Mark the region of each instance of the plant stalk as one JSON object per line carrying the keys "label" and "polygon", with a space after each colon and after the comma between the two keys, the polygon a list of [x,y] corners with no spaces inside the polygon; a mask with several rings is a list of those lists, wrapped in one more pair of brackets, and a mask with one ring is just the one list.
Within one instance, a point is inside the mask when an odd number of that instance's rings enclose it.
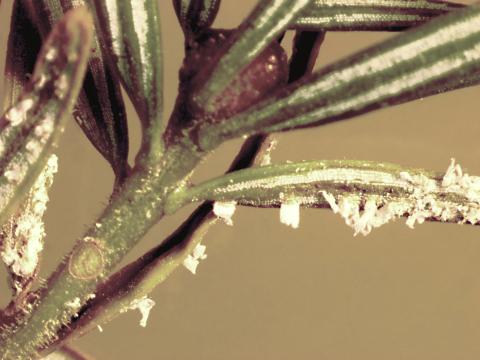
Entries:
{"label": "plant stalk", "polygon": [[203,155],[197,152],[187,144],[176,144],[171,146],[160,163],[154,168],[137,168],[116,195],[100,217],[77,242],[74,248],[49,279],[46,287],[41,291],[39,301],[35,304],[31,314],[16,328],[11,331],[4,331],[5,336],[0,342],[0,356],[2,360],[34,357],[42,345],[53,341],[61,327],[68,324],[78,311],[92,296],[98,283],[104,279],[115,265],[136,245],[150,227],[160,220],[164,214],[164,203],[167,195],[175,189],[181,187]]}

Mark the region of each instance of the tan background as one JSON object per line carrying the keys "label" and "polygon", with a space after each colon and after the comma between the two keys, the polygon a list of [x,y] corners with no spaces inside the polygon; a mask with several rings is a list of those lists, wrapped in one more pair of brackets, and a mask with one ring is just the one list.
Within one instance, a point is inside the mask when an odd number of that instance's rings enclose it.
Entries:
{"label": "tan background", "polygon": [[[158,303],[153,309],[146,329],[138,327],[139,313],[131,311],[105,326],[103,333],[95,331],[78,341],[78,345],[99,359],[327,359],[333,360],[368,359],[453,359],[472,360],[480,358],[480,231],[474,227],[424,223],[412,231],[400,220],[376,230],[366,238],[355,238],[339,217],[322,210],[303,210],[300,229],[293,230],[280,224],[276,210],[238,209],[234,227],[216,226],[206,238],[208,259],[202,263],[195,277],[181,267],[150,296]],[[446,169],[451,157],[455,157],[470,173],[480,175],[480,165],[478,88],[471,88],[362,116],[357,119],[315,129],[281,135],[278,149],[273,156],[274,161],[342,158],[386,161],[438,170]],[[55,180],[47,221],[46,258],[42,273],[47,276],[56,263],[104,206],[112,183],[112,173],[72,120],[65,134],[59,152],[61,170]],[[177,73],[182,57],[182,37],[169,1],[161,0],[165,55],[165,89],[168,114],[172,106],[177,86]],[[319,59],[320,66],[393,35],[375,33],[328,34]],[[224,0],[216,26],[233,27],[245,16],[256,1]],[[128,258],[131,260],[159,242],[181,222],[188,209],[156,226]],[[223,172],[240,142],[232,141],[221,148],[200,171],[199,179]],[[1,49],[5,48],[8,27],[6,16],[13,0],[4,0],[1,9]],[[138,145],[138,127],[135,116],[130,109],[133,149]],[[5,304],[9,299],[5,284],[1,279],[0,303]]]}

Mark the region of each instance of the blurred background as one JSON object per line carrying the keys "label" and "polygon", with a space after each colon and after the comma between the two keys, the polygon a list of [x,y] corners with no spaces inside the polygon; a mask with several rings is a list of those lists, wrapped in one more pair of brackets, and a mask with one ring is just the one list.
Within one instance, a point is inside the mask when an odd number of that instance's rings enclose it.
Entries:
{"label": "blurred background", "polygon": [[[97,359],[327,359],[331,360],[388,359],[393,360],[442,359],[474,360],[480,357],[480,231],[475,227],[429,223],[416,226],[414,231],[405,226],[402,219],[375,230],[368,237],[354,236],[341,218],[325,210],[302,210],[300,229],[294,230],[280,224],[278,210],[240,208],[235,215],[233,228],[219,223],[206,236],[208,259],[202,262],[195,276],[182,267],[150,295],[156,302],[145,329],[139,326],[140,312],[130,311],[103,327],[103,332],[93,331],[75,344]],[[328,126],[279,135],[279,144],[272,156],[274,162],[320,159],[359,159],[385,161],[443,171],[454,156],[467,173],[480,175],[480,157],[479,87],[474,87],[394,107]],[[47,235],[41,276],[46,277],[105,205],[111,189],[113,176],[108,165],[95,151],[73,120],[68,126],[58,151],[60,169],[53,186],[46,223]],[[165,81],[166,119],[173,106],[177,88],[177,75],[183,56],[183,39],[170,0],[160,0],[165,60]],[[317,63],[318,68],[396,34],[393,33],[328,33]],[[157,224],[125,260],[129,262],[160,242],[181,223],[194,207],[189,207]],[[242,141],[225,143],[201,168],[194,179],[204,179],[223,173]],[[228,28],[237,26],[257,1],[223,0],[215,27]],[[1,18],[0,49],[6,48],[12,0],[3,0],[0,9]],[[132,160],[139,143],[139,127],[135,113],[129,105]],[[3,267],[0,271],[0,306],[8,303],[9,295]],[[290,33],[285,42],[287,46],[292,37]],[[3,50],[0,67],[4,66]]]}

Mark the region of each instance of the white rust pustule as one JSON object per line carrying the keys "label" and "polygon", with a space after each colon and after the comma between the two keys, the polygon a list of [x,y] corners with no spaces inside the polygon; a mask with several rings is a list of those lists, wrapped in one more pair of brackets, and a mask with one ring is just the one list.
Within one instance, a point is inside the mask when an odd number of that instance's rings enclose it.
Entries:
{"label": "white rust pustule", "polygon": [[[33,276],[37,268],[39,259],[39,255],[43,248],[43,239],[45,235],[43,216],[46,209],[46,205],[49,199],[48,191],[53,181],[53,176],[58,171],[57,157],[53,154],[49,159],[45,168],[36,181],[29,193],[27,198],[17,212],[9,220],[2,230],[0,240],[0,255],[3,261],[8,267],[12,274],[19,278],[27,278]],[[22,290],[21,282],[14,282],[17,292]]]}
{"label": "white rust pustule", "polygon": [[442,188],[447,192],[462,194],[466,197],[471,201],[475,203],[480,203],[480,177],[474,176],[469,175],[463,171],[460,165],[455,163],[455,159],[452,158],[449,166],[446,171],[441,184]]}
{"label": "white rust pustule", "polygon": [[32,109],[36,102],[30,97],[24,99],[20,101],[5,114],[5,119],[8,120],[11,126],[17,126],[26,120],[30,110]]}
{"label": "white rust pustule", "polygon": [[232,201],[230,202],[226,202],[216,201],[213,205],[213,211],[216,216],[224,221],[226,225],[233,226],[233,223],[232,218],[236,210],[236,202]]}
{"label": "white rust pustule", "polygon": [[280,210],[280,222],[295,229],[299,228],[300,218],[300,203],[293,198],[285,201],[281,203]]}
{"label": "white rust pustule", "polygon": [[[354,229],[354,235],[360,234],[367,235],[371,230],[399,217],[407,216],[406,225],[413,229],[416,223],[420,224],[429,218],[441,221],[454,221],[460,217],[461,221],[477,225],[480,221],[480,178],[465,174],[460,166],[452,159],[451,163],[441,181],[422,174],[414,174],[407,172],[400,172],[398,181],[404,181],[403,191],[404,195],[397,198],[391,199],[382,195],[364,194],[356,195],[352,194],[340,195],[335,196],[327,191],[322,191],[322,195],[333,211],[341,215],[345,220],[346,224]],[[447,194],[454,194],[467,200],[462,202],[445,200]]]}
{"label": "white rust pustule", "polygon": [[378,227],[403,214],[405,209],[398,203],[391,203],[383,204],[380,196],[371,196],[365,199],[362,210],[362,198],[356,195],[339,196],[337,201],[333,195],[325,191],[321,191],[323,196],[330,206],[334,213],[338,213],[345,220],[346,224],[354,229],[354,236],[361,234],[365,236],[369,234],[373,228]]}
{"label": "white rust pustule", "polygon": [[186,255],[188,256],[184,259],[183,264],[187,270],[188,270],[193,274],[195,275],[196,273],[197,268],[199,264],[200,260],[203,260],[207,258],[206,250],[206,246],[199,243],[200,244],[197,244],[193,250],[192,254]]}
{"label": "white rust pustule", "polygon": [[133,300],[130,304],[128,308],[123,311],[123,312],[127,310],[133,310],[137,309],[139,310],[141,314],[141,318],[139,324],[142,327],[146,327],[147,325],[148,318],[151,310],[155,304],[155,301],[151,299],[146,296],[142,297],[143,298]]}

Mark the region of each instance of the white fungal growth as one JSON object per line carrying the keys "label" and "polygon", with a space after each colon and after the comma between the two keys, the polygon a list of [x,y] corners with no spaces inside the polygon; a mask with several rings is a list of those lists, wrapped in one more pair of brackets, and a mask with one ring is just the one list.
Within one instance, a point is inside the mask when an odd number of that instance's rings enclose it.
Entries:
{"label": "white fungal growth", "polygon": [[34,105],[34,100],[30,98],[22,100],[8,111],[4,117],[9,121],[12,126],[17,126],[26,120],[28,113]]}
{"label": "white fungal growth", "polygon": [[68,76],[65,74],[61,74],[55,82],[55,94],[59,99],[63,99],[66,95],[68,90],[69,85],[68,82]]}
{"label": "white fungal growth", "polygon": [[442,187],[447,188],[452,185],[456,184],[462,177],[463,176],[463,172],[460,165],[459,164],[455,164],[455,160],[456,159],[452,158],[449,167],[448,167],[444,176],[442,180]]}
{"label": "white fungal growth", "polygon": [[143,327],[146,327],[149,315],[151,310],[155,304],[155,301],[145,296],[143,297],[135,300],[131,302],[128,308],[129,309],[133,310],[137,309],[140,311],[141,315],[142,316],[140,320],[139,325]]}
{"label": "white fungal growth", "polygon": [[48,191],[52,183],[54,174],[58,171],[57,162],[57,157],[53,154],[49,159],[45,168],[36,181],[30,191],[26,199],[16,214],[11,217],[0,233],[0,257],[14,275],[22,278],[31,277],[35,273],[39,259],[39,255],[43,248],[43,239],[45,235],[44,225],[42,219],[49,199],[48,195]]}
{"label": "white fungal growth", "polygon": [[43,119],[35,126],[34,131],[35,136],[43,143],[47,141],[49,136],[50,136],[54,129],[54,118],[50,115],[47,114],[45,118]]}
{"label": "white fungal growth", "polygon": [[295,229],[299,227],[300,217],[300,203],[293,199],[281,203],[280,210],[280,222]]}
{"label": "white fungal growth", "polygon": [[203,260],[207,258],[207,254],[205,253],[206,249],[206,246],[201,244],[197,244],[192,253],[193,254],[186,255],[188,256],[184,259],[183,264],[191,273],[195,275],[196,273],[197,268],[199,264],[200,260]]}
{"label": "white fungal growth", "polygon": [[232,216],[234,215],[236,208],[236,202],[226,202],[216,201],[213,205],[213,211],[215,215],[223,220],[227,225],[231,226],[233,225]]}
{"label": "white fungal growth", "polygon": [[[81,301],[79,297],[76,297],[76,298],[70,301],[65,303],[65,307],[66,306],[70,308],[74,311],[76,312],[80,309],[81,305]],[[75,317],[77,316],[76,314]]]}
{"label": "white fungal growth", "polygon": [[45,56],[45,59],[48,61],[52,61],[56,58],[57,54],[57,49],[54,47],[50,47],[47,52]]}
{"label": "white fungal growth", "polygon": [[451,162],[442,180],[442,187],[444,191],[463,194],[465,196],[471,201],[476,203],[480,203],[480,178],[476,176],[471,176],[464,172],[459,164],[455,164],[455,159],[451,159]]}
{"label": "white fungal growth", "polygon": [[94,237],[90,236],[85,236],[83,239],[84,242],[91,242],[96,243],[96,239]]}
{"label": "white fungal growth", "polygon": [[438,191],[438,187],[436,181],[427,177],[422,174],[416,175],[412,175],[407,172],[400,172],[400,178],[404,180],[409,184],[413,191],[419,193],[417,194],[421,194],[432,193]]}
{"label": "white fungal growth", "polygon": [[334,213],[338,213],[340,210],[336,202],[336,201],[335,197],[331,194],[326,192],[327,191],[322,191],[322,194],[325,199],[326,200],[333,211]]}
{"label": "white fungal growth", "polygon": [[42,151],[43,147],[42,143],[39,140],[35,139],[31,139],[26,145],[27,154],[26,152],[27,161],[31,164],[35,163],[38,159]]}
{"label": "white fungal growth", "polygon": [[46,84],[48,80],[48,78],[45,74],[41,74],[37,80],[35,82],[35,89],[37,90],[41,90]]}
{"label": "white fungal growth", "polygon": [[[348,225],[353,228],[355,235],[359,233],[366,235],[373,229],[401,216],[407,216],[406,225],[413,229],[416,223],[421,224],[428,219],[434,219],[442,221],[457,221],[475,224],[480,223],[480,177],[466,175],[460,166],[452,159],[451,163],[441,181],[423,175],[406,172],[400,172],[398,180],[391,182],[399,184],[404,183],[401,187],[405,195],[395,199],[391,199],[381,195],[370,195],[366,194],[352,195],[340,195],[336,197],[327,192],[323,191],[323,196],[334,212],[340,214]],[[451,193],[465,199],[454,202],[446,197]]]}
{"label": "white fungal growth", "polygon": [[379,227],[404,214],[406,209],[402,203],[398,202],[392,202],[385,204],[381,203],[381,198],[377,196],[371,196],[366,199],[363,206],[363,210],[361,210],[361,201],[360,197],[354,195],[346,196],[339,196],[338,202],[332,194],[322,191],[322,195],[329,204],[334,213],[339,213],[347,225],[354,229],[354,236],[361,234],[365,236],[369,234],[373,228]]}
{"label": "white fungal growth", "polygon": [[433,195],[439,191],[439,188],[435,180],[429,178],[424,175],[412,175],[406,172],[401,172],[400,176],[409,182],[410,187],[412,194],[410,197],[410,208],[408,211],[409,215],[406,221],[406,225],[412,229],[414,228],[415,223],[422,224],[428,218],[433,216],[437,212],[442,210],[437,208],[434,212],[432,206],[433,204],[436,208],[437,203]]}
{"label": "white fungal growth", "polygon": [[16,163],[11,163],[6,169],[5,173],[4,174],[5,178],[10,182],[16,184],[20,182],[23,177],[23,167]]}

